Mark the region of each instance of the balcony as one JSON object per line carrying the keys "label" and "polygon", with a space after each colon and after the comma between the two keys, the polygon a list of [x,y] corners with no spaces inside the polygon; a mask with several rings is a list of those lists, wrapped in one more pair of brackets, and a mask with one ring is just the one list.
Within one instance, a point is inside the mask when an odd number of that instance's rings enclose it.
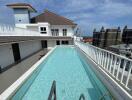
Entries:
{"label": "balcony", "polygon": [[23,28],[19,28],[14,26],[8,25],[1,25],[0,28],[0,36],[41,36],[41,34],[39,32],[35,31],[28,30]]}

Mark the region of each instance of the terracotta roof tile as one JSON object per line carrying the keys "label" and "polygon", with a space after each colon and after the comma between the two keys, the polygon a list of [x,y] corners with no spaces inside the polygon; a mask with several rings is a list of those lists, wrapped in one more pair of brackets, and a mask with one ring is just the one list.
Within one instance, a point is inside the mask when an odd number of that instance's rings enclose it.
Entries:
{"label": "terracotta roof tile", "polygon": [[45,10],[45,12],[37,16],[32,18],[31,20],[35,20],[35,22],[47,22],[51,24],[52,25],[72,25],[76,26],[77,24],[76,25],[73,21],[66,18],[62,16],[56,14],[47,10]]}

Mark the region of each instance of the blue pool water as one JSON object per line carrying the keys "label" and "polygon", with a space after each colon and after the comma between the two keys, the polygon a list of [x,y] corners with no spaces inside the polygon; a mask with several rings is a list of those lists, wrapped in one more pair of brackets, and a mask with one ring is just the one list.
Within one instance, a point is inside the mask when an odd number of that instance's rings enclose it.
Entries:
{"label": "blue pool water", "polygon": [[[57,81],[56,82],[57,98],[57,100],[79,100],[80,95],[83,93],[86,99],[87,100],[99,100],[100,97],[106,93],[108,93],[108,91],[102,83],[97,77],[90,67],[92,67],[86,63],[85,59],[80,55],[75,48],[68,46],[60,46],[62,47],[57,47],[49,57],[39,65],[37,69],[33,73],[20,88],[12,98],[12,100],[20,100],[18,99],[27,100],[47,100],[51,87],[53,80]],[[108,96],[106,96],[105,100],[109,100],[111,98]]]}

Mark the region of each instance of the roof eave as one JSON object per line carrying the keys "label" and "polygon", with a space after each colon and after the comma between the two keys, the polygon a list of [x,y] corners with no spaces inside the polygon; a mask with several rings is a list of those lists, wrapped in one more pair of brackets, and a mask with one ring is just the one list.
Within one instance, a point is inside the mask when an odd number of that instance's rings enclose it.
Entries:
{"label": "roof eave", "polygon": [[15,5],[7,5],[7,7],[9,7],[13,9],[18,8],[25,8],[29,9],[30,12],[36,12],[38,11],[31,6],[26,6],[28,5],[24,6],[20,5],[22,6],[17,5],[19,6]]}

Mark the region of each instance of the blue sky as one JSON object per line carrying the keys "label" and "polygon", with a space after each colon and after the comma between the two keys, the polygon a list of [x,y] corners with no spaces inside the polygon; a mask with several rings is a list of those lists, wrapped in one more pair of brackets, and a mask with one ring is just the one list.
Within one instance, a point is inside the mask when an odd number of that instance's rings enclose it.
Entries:
{"label": "blue sky", "polygon": [[14,23],[13,15],[13,11],[5,6],[6,4],[19,2],[23,2],[31,4],[38,12],[38,13],[33,15],[33,16],[41,13],[45,10],[43,9],[49,9],[49,10],[66,17],[76,22],[81,28],[82,32],[86,35],[92,35],[92,32],[94,28],[100,29],[102,25],[103,26],[107,28],[115,28],[119,26],[122,28],[126,25],[128,25],[128,27],[132,28],[132,0],[0,0],[0,23],[10,24]]}

